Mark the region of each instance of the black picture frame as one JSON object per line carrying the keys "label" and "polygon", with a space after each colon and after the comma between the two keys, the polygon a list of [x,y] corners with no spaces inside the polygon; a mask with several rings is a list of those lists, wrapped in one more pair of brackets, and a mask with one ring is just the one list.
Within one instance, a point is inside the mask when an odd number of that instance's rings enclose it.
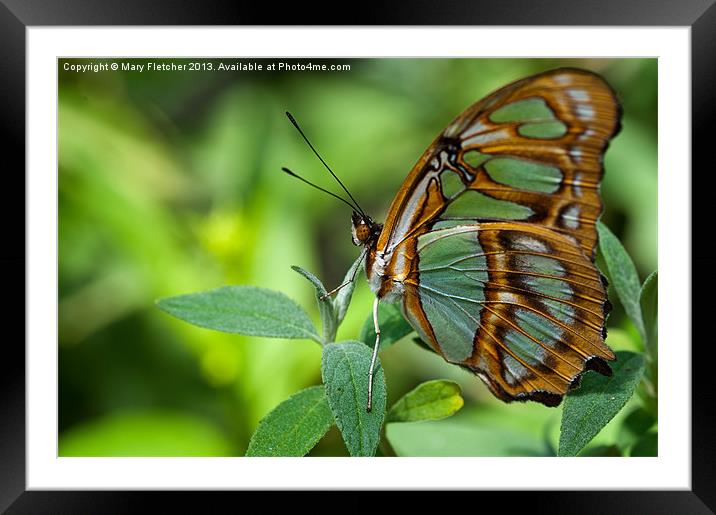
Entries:
{"label": "black picture frame", "polygon": [[[692,329],[703,328],[710,317],[708,295],[716,262],[708,244],[711,202],[703,175],[713,175],[711,152],[713,130],[709,131],[716,113],[716,0],[683,0],[679,2],[663,0],[553,0],[548,3],[523,0],[429,2],[425,0],[357,9],[350,20],[340,16],[334,8],[317,11],[301,3],[292,10],[278,9],[268,3],[168,0],[138,1],[54,0],[0,0],[0,121],[5,193],[0,208],[3,215],[3,244],[0,251],[6,285],[23,295],[5,295],[6,338],[0,363],[0,405],[3,411],[0,426],[0,509],[12,513],[93,513],[142,511],[149,495],[162,503],[179,502],[183,511],[203,511],[212,496],[228,497],[235,494],[203,492],[196,497],[170,492],[116,492],[26,491],[25,436],[25,361],[24,336],[25,294],[25,224],[19,226],[20,213],[25,214],[25,82],[26,30],[32,26],[153,25],[260,25],[315,24],[320,20],[335,25],[468,25],[682,26],[691,28],[692,111],[692,170],[705,169],[694,188],[696,176],[692,171],[692,210],[692,274],[699,288],[692,288],[692,298],[682,300],[692,305]],[[713,346],[707,334],[692,331],[692,443],[691,468],[692,489],[688,491],[657,491],[513,492],[508,495],[510,508],[542,507],[554,513],[716,513],[716,445],[711,436],[716,433],[716,413],[710,367]],[[480,492],[480,504],[504,501],[505,492]],[[8,334],[11,327],[22,327],[17,339]],[[663,342],[683,345],[687,342]]]}

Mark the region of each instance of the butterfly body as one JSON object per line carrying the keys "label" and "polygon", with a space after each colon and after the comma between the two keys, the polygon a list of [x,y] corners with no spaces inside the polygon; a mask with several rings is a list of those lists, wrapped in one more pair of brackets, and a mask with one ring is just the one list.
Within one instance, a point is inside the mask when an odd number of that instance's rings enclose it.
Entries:
{"label": "butterfly body", "polygon": [[428,345],[449,362],[460,365],[482,378],[496,396],[504,400],[533,400],[553,407],[589,368],[608,375],[612,372],[606,362],[615,356],[604,343],[606,317],[609,307],[603,278],[593,263],[597,240],[595,224],[602,210],[598,187],[603,172],[602,159],[609,141],[619,129],[620,108],[612,89],[597,75],[577,69],[558,69],[512,83],[473,105],[453,120],[422,155],[395,196],[383,226],[362,215],[353,215],[353,241],[365,249],[365,271],[377,301],[399,302],[405,318]]}

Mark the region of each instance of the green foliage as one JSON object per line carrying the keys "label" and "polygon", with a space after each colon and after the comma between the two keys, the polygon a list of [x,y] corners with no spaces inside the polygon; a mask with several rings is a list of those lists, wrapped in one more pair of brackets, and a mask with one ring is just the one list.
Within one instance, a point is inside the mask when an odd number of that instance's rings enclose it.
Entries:
{"label": "green foliage", "polygon": [[312,283],[316,291],[316,298],[323,327],[322,336],[322,343],[333,341],[335,338],[335,334],[337,329],[336,318],[332,299],[326,298],[327,290],[320,280],[313,274],[298,266],[292,266],[292,269],[299,273]]}
{"label": "green foliage", "polygon": [[646,334],[640,306],[640,297],[641,285],[636,268],[631,258],[614,234],[602,223],[598,221],[597,226],[599,237],[599,247],[608,268],[610,278],[614,286],[618,296],[627,314],[635,325],[642,337],[642,341],[646,341]]}
{"label": "green foliage", "polygon": [[461,396],[460,386],[455,382],[443,380],[434,380],[423,383],[404,396],[391,407],[386,422],[411,422],[433,420],[437,420],[451,416],[463,406],[464,402]]}
{"label": "green foliage", "polygon": [[645,380],[639,393],[645,405],[652,413],[655,418],[658,407],[656,400],[658,388],[658,275],[655,271],[647,277],[642,286],[640,294],[640,304],[645,330],[646,343],[645,341],[646,373]]}
{"label": "green foliage", "polygon": [[256,431],[250,440],[246,456],[303,456],[310,451],[334,423],[334,419],[328,404],[323,386],[314,386],[303,390],[291,396],[269,413],[259,424]]}
{"label": "green foliage", "polygon": [[157,301],[158,306],[171,315],[198,326],[225,332],[277,338],[306,338],[320,342],[321,340],[306,313],[301,307],[281,292],[248,286],[226,286],[203,292],[164,298]]}
{"label": "green foliage", "polygon": [[[341,310],[345,313],[351,296],[350,292],[334,300],[326,297],[326,289],[315,275],[295,265],[294,270],[309,280],[315,289],[324,328],[324,338],[319,339],[309,319],[299,306],[279,292],[251,287],[226,287],[206,292],[161,299],[156,304],[169,314],[196,325],[223,331],[266,336],[301,337],[307,335],[323,344],[322,377],[325,385],[304,389],[281,403],[261,420],[248,445],[246,456],[303,456],[310,451],[335,422],[351,456],[374,456],[379,443],[386,410],[386,386],[382,368],[377,360],[373,382],[372,411],[367,411],[369,369],[372,356],[370,348],[358,341],[333,343],[325,337],[333,337],[339,323],[338,314]],[[463,406],[459,385],[448,381],[431,381],[420,386],[401,399],[391,410],[392,421],[434,420],[450,416]],[[406,322],[393,316],[385,337],[399,339],[404,334]],[[352,277],[356,262],[345,278]]]}
{"label": "green foliage", "polygon": [[[386,387],[382,368],[377,361],[373,386],[373,410],[367,412],[368,376],[372,353],[369,346],[375,339],[372,315],[364,322],[360,337],[366,344],[356,341],[332,343],[340,322],[338,312],[346,313],[354,285],[341,297],[330,299],[322,282],[313,274],[299,267],[294,268],[314,286],[324,329],[324,338],[318,338],[309,319],[302,309],[278,292],[248,287],[228,287],[203,293],[163,299],[157,303],[167,312],[199,326],[268,336],[308,334],[324,345],[321,370],[324,387],[314,387],[301,391],[280,404],[261,421],[249,444],[247,455],[302,456],[309,452],[335,421],[351,456],[374,456],[379,445],[384,418],[388,423],[434,421],[451,416],[464,405],[460,386],[450,380],[427,381],[406,394],[391,407],[386,420]],[[656,390],[653,384],[642,395],[646,408],[633,411],[622,423],[616,444],[600,444],[584,449],[626,405],[642,381],[646,360],[644,354],[619,350],[611,378],[589,372],[583,375],[581,387],[567,394],[564,404],[559,439],[558,456],[631,454],[651,452],[652,441],[647,434],[655,424],[654,409]],[[602,252],[621,298],[634,303],[634,292],[639,291],[636,316],[632,311],[632,319],[643,323],[645,342],[654,342],[657,311],[657,275],[652,273],[642,287],[634,288],[635,272],[630,258],[616,238],[603,226]],[[382,340],[387,347],[412,332],[397,306],[383,303],[378,306]],[[410,444],[414,430],[388,429],[387,437],[397,452],[422,454],[429,451],[415,451]],[[440,446],[441,452],[452,456],[453,435],[476,432],[458,423],[441,426],[451,444]],[[500,448],[493,445],[468,449],[458,443],[453,444],[465,452],[483,456]],[[541,442],[527,452],[532,455],[549,455],[553,453],[551,444]],[[281,317],[279,306],[293,310],[290,317]],[[470,435],[483,443],[494,440],[483,435]],[[348,281],[359,264],[357,260],[345,276]],[[303,332],[292,333],[299,326]]]}
{"label": "green foliage", "polygon": [[[380,303],[378,309],[378,317],[381,334],[380,346],[381,351],[411,333],[413,329],[404,318],[399,308],[396,304]],[[373,314],[371,313],[366,319],[360,333],[359,340],[367,344],[372,348],[375,344],[376,335],[374,325]]]}
{"label": "green foliage", "polygon": [[657,271],[653,271],[645,280],[640,292],[640,306],[645,329],[646,341],[646,347],[655,355],[657,342],[658,316],[658,276]]}
{"label": "green foliage", "polygon": [[322,374],[330,407],[351,456],[373,456],[379,443],[381,426],[385,415],[386,403],[386,386],[382,368],[377,363],[373,385],[373,404],[371,412],[366,411],[368,396],[368,375],[372,351],[360,341],[339,342],[325,345],[322,362]]}
{"label": "green foliage", "polygon": [[339,289],[333,296],[329,297],[327,290],[321,281],[313,274],[298,266],[292,266],[291,268],[306,278],[314,287],[320,315],[323,326],[323,335],[322,342],[326,343],[334,341],[338,327],[344,319],[355,288],[355,278],[358,267],[362,266],[362,258],[359,256],[347,272]]}
{"label": "green foliage", "polygon": [[623,408],[634,392],[644,372],[644,358],[640,354],[625,352],[618,352],[616,362],[612,364],[613,376],[607,377],[590,371],[584,374],[581,387],[569,393],[564,402],[559,448],[559,456],[574,456]]}
{"label": "green foliage", "polygon": [[336,311],[336,324],[340,325],[344,319],[351,301],[353,293],[355,288],[358,269],[363,266],[363,257],[361,253],[347,272],[341,285],[345,285],[337,293],[334,302],[334,307]]}
{"label": "green foliage", "polygon": [[157,301],[157,305],[167,313],[197,326],[225,332],[268,337],[285,338],[306,338],[321,342],[310,319],[303,309],[282,293],[266,289],[247,286],[227,286],[209,291],[166,298]]}

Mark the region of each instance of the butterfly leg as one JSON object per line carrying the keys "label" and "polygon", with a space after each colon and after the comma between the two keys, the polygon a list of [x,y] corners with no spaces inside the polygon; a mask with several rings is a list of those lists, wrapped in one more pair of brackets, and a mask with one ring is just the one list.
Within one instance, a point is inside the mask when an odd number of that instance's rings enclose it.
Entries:
{"label": "butterfly leg", "polygon": [[372,388],[375,365],[380,344],[380,331],[378,317],[378,310],[379,300],[376,296],[373,306],[373,311],[374,327],[376,335],[376,339],[374,347],[369,371],[368,390],[367,412],[370,412],[372,408]]}
{"label": "butterfly leg", "polygon": [[350,280],[346,281],[340,285],[329,292],[326,293],[320,297],[320,300],[324,300],[330,297],[344,287],[350,284],[354,281],[355,277],[355,272]]}

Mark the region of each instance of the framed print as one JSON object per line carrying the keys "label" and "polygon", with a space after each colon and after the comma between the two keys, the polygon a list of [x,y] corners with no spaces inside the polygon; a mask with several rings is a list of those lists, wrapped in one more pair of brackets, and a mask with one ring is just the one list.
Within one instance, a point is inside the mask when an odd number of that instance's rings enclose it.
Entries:
{"label": "framed print", "polygon": [[[635,2],[618,11],[568,9],[558,25],[530,26],[518,5],[486,10],[487,22],[467,10],[460,27],[399,26],[435,22],[428,10],[395,21],[392,14],[359,27],[191,26],[246,19],[197,8],[157,20],[157,12],[54,9],[6,2],[4,13],[7,155],[18,156],[27,206],[5,205],[8,218],[25,209],[25,236],[13,225],[5,258],[8,267],[26,266],[26,346],[10,350],[3,397],[7,437],[3,439],[3,506],[22,514],[54,498],[100,509],[115,499],[137,502],[140,490],[293,490],[350,489],[529,490],[543,502],[561,498],[587,512],[619,509],[627,503],[652,512],[709,512],[715,501],[707,486],[713,479],[707,351],[692,342],[692,320],[709,318],[691,290],[691,270],[708,269],[713,260],[703,252],[690,257],[694,234],[707,234],[705,188],[691,188],[692,170],[702,154],[712,100],[709,35],[716,17],[709,3],[647,10]],[[123,490],[127,492],[64,494],[58,490]]]}

